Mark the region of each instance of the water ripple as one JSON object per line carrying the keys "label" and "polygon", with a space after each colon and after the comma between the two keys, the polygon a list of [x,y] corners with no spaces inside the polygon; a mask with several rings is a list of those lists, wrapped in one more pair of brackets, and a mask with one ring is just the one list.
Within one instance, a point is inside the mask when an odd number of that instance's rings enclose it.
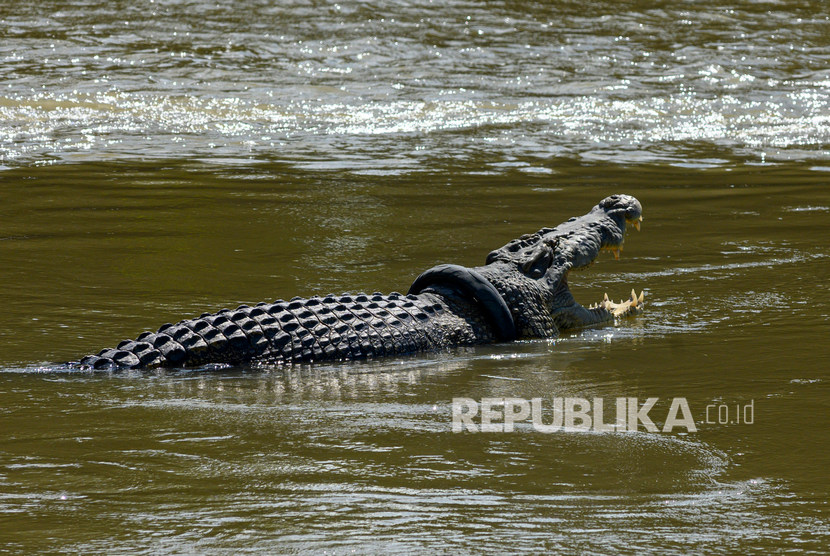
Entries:
{"label": "water ripple", "polygon": [[752,5],[726,8],[705,3],[656,8],[618,6],[603,2],[491,6],[376,1],[364,6],[329,5],[317,11],[298,1],[269,6],[254,2],[236,2],[233,9],[200,2],[157,4],[139,18],[135,7],[89,2],[81,9],[69,7],[48,15],[34,7],[19,6],[4,16],[9,33],[0,53],[5,87],[0,92],[0,164],[15,166],[35,162],[205,156],[228,159],[268,158],[299,165],[326,159],[330,168],[372,172],[374,159],[395,160],[403,173],[419,169],[424,149],[434,156],[459,159],[486,150],[494,163],[516,155],[540,160],[543,171],[553,157],[628,163],[632,161],[687,163],[688,151],[703,146],[718,152],[711,166],[733,157],[754,161],[826,159],[830,135],[827,21],[796,5],[772,12]]}

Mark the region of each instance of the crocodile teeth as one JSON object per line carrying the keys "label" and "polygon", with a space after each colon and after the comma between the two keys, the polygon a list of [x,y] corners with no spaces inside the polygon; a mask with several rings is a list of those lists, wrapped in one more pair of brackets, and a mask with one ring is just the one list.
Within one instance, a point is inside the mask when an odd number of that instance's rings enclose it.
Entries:
{"label": "crocodile teeth", "polygon": [[633,288],[628,300],[621,300],[618,302],[611,301],[606,292],[601,302],[592,304],[588,309],[602,309],[612,314],[615,318],[625,316],[629,314],[636,314],[641,312],[644,301],[644,291],[637,295]]}

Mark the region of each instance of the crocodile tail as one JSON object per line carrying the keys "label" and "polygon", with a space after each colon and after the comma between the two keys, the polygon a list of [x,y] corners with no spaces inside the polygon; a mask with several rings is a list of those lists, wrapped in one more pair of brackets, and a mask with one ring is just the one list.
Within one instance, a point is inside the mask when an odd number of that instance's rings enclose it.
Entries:
{"label": "crocodile tail", "polygon": [[85,357],[73,365],[85,370],[149,369],[160,367],[191,367],[217,363],[238,364],[255,360],[263,363],[306,362],[325,360],[344,360],[415,352],[433,347],[437,341],[429,334],[429,313],[435,311],[435,307],[415,305],[416,297],[394,293],[387,295],[379,293],[303,298],[259,304],[254,307],[243,305],[234,310],[225,309],[213,314],[206,313],[197,318],[163,325],[155,332],[144,332],[133,340],[124,340],[115,347]]}
{"label": "crocodile tail", "polygon": [[81,366],[92,370],[147,369],[158,367],[183,367],[215,362],[235,363],[262,354],[272,345],[271,341],[280,332],[277,319],[270,315],[266,308],[272,306],[263,303],[256,307],[243,305],[234,310],[224,309],[214,314],[206,313],[197,318],[163,325],[155,332],[149,331],[143,333],[133,340],[124,340],[114,348],[101,350],[97,355],[89,355],[78,361]]}

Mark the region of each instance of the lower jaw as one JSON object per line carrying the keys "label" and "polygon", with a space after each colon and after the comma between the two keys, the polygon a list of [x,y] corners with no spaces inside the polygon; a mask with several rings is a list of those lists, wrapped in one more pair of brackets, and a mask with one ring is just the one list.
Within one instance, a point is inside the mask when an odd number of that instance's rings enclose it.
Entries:
{"label": "lower jaw", "polygon": [[589,310],[601,309],[606,311],[614,318],[620,318],[626,316],[631,316],[642,313],[644,304],[644,290],[637,296],[633,288],[630,295],[627,300],[622,300],[618,303],[611,301],[606,293],[602,301],[589,307]]}
{"label": "lower jaw", "polygon": [[643,292],[637,297],[633,291],[628,300],[622,300],[618,303],[610,300],[606,294],[603,300],[586,308],[575,301],[571,295],[570,302],[553,314],[558,330],[574,330],[599,326],[611,325],[620,319],[631,317],[642,314],[645,303]]}

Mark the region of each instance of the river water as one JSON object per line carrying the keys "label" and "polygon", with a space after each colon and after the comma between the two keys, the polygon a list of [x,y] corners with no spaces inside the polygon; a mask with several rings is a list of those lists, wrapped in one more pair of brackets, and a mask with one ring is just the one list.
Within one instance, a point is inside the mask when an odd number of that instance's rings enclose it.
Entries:
{"label": "river water", "polygon": [[[683,552],[824,551],[830,548],[828,375],[830,224],[830,16],[823,2],[498,2],[122,1],[0,2],[0,551],[19,552],[538,552],[547,550]],[[620,261],[604,253],[593,267],[571,277],[572,290],[583,304],[646,290],[647,312],[618,326],[531,341],[356,363],[105,374],[67,374],[59,364],[174,320],[239,304],[333,292],[405,291],[419,272],[440,262],[480,266],[489,251],[520,235],[580,214],[611,193],[633,193],[644,206],[643,231],[630,233]],[[659,398],[651,417],[662,428],[671,399],[685,399],[698,430],[604,432],[573,427],[542,433],[527,422],[506,433],[452,433],[452,399],[584,397],[588,399]]]}

